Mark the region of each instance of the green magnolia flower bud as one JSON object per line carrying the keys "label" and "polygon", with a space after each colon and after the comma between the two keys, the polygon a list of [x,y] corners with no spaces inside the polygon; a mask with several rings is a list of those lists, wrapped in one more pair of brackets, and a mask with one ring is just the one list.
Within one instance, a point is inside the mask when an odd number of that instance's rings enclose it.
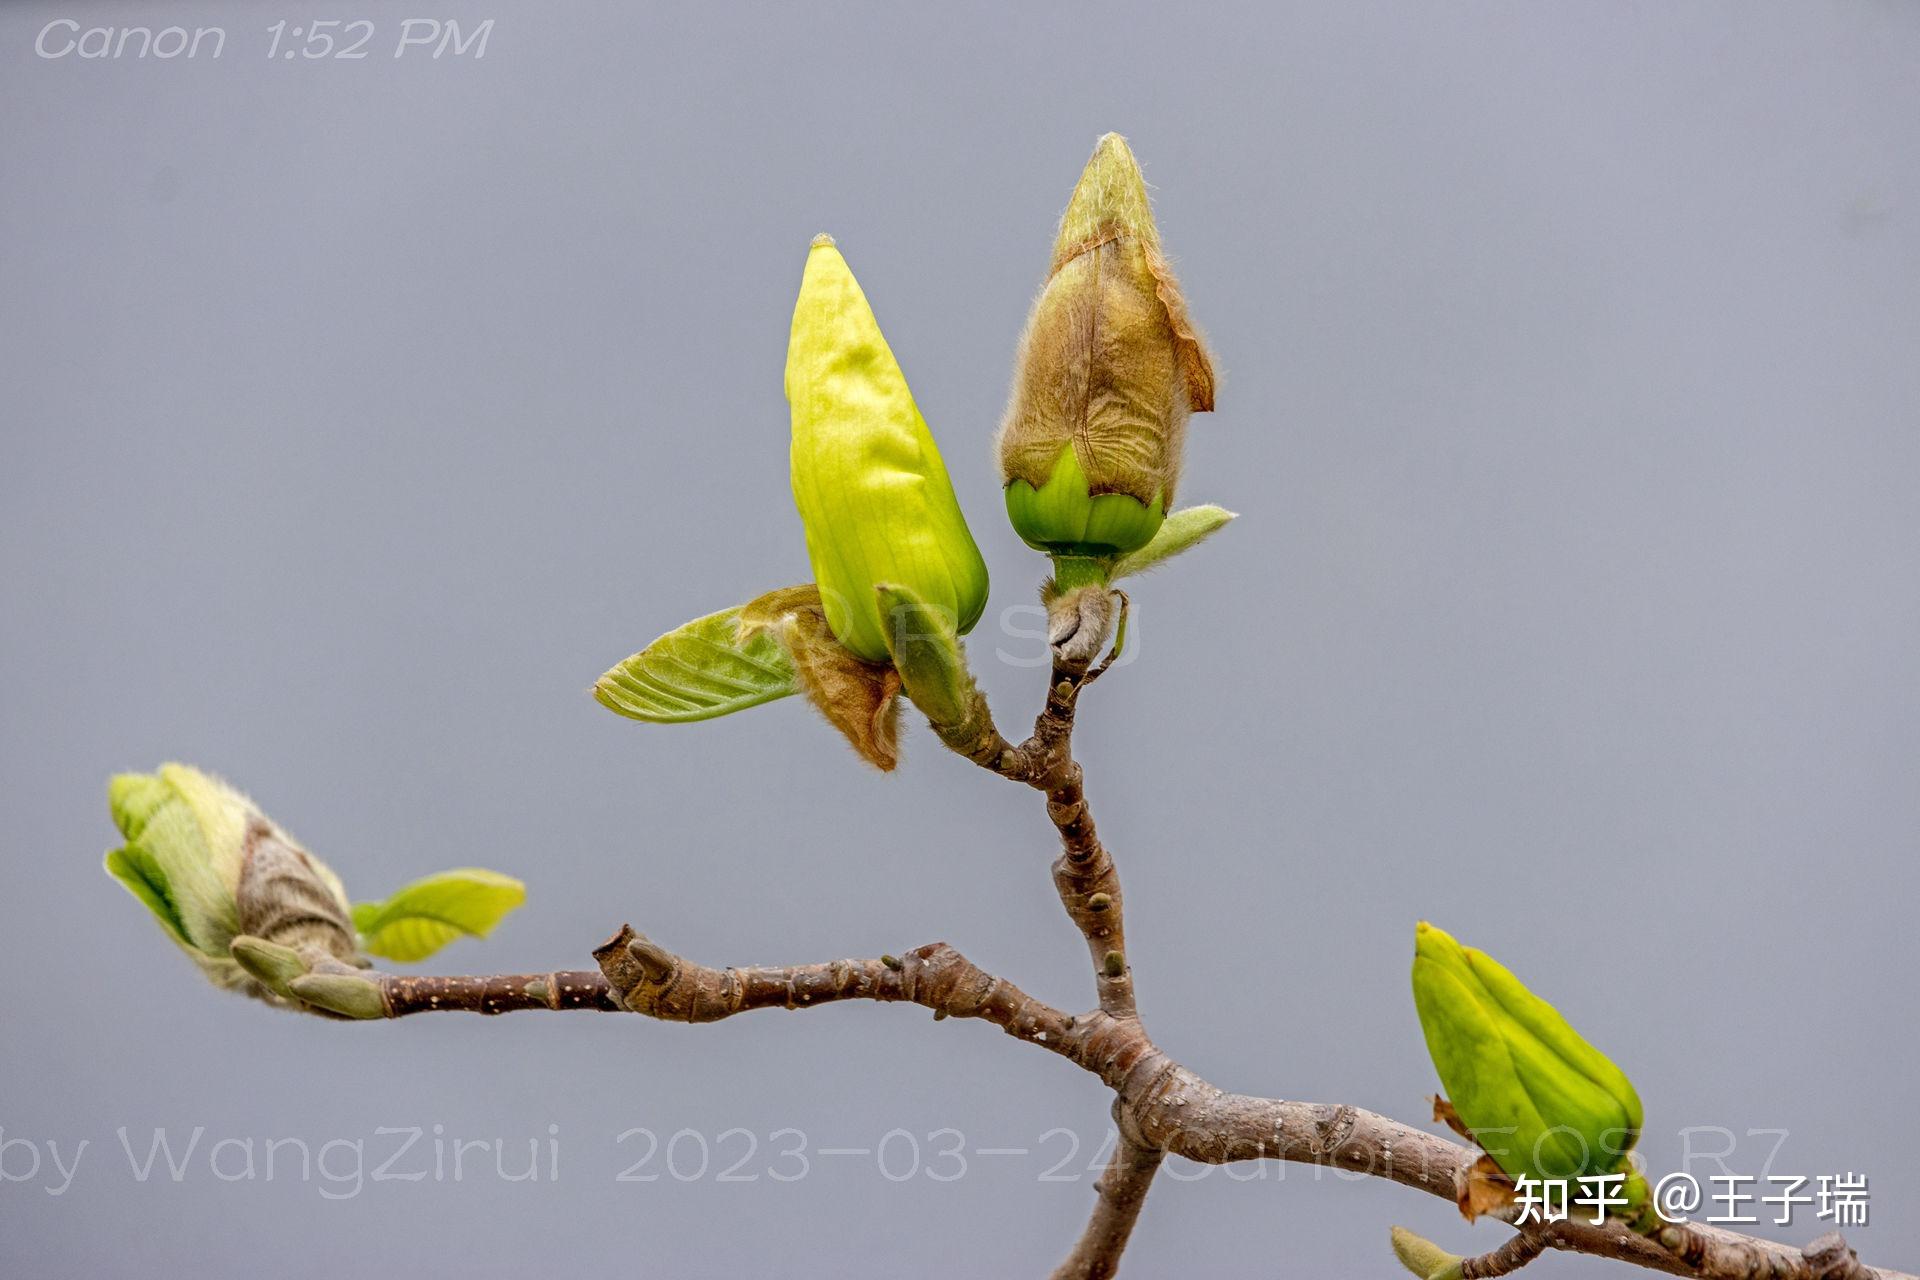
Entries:
{"label": "green magnolia flower bud", "polygon": [[998,444],[1010,521],[1026,543],[1058,557],[1105,559],[1144,547],[1159,528],[1177,487],[1187,415],[1213,409],[1213,372],[1205,346],[1189,319],[1176,280],[1161,251],[1142,174],[1123,137],[1108,133],[1097,145],[1063,217],[1047,283],[1032,307]]}
{"label": "green magnolia flower bud", "polygon": [[217,778],[185,765],[165,764],[154,774],[121,774],[110,780],[109,807],[126,845],[107,854],[106,869],[151,910],[175,941],[215,984],[271,999],[269,990],[234,959],[231,948],[235,937],[249,935],[311,957],[347,962],[357,957],[346,891],[332,871],[292,840],[245,796]]}
{"label": "green magnolia flower bud", "polygon": [[987,569],[963,517],[938,450],[862,291],[830,236],[813,241],[792,322],[785,381],[792,419],[791,480],[828,626],[837,640],[863,661],[884,663],[889,655],[876,587],[881,584],[901,585],[952,620],[958,633],[970,631],[984,608],[988,585]]}
{"label": "green magnolia flower bud", "polygon": [[1422,921],[1418,926],[1411,982],[1427,1045],[1455,1114],[1500,1166],[1512,1178],[1563,1179],[1622,1171],[1642,1124],[1642,1107],[1633,1086],[1616,1066],[1579,1036],[1554,1008],[1528,991],[1512,973],[1484,953],[1461,945],[1444,931]]}

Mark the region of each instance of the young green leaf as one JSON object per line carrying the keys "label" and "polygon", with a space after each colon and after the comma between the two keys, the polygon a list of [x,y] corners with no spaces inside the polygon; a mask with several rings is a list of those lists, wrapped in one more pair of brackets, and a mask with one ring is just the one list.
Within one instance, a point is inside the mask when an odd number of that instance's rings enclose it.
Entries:
{"label": "young green leaf", "polygon": [[355,904],[353,911],[354,924],[361,936],[362,949],[367,953],[405,963],[426,958],[463,934],[484,938],[497,922],[525,900],[525,884],[512,877],[479,868],[462,868],[432,875],[405,886],[384,901]]}
{"label": "young green leaf", "polygon": [[1197,544],[1236,518],[1236,514],[1218,506],[1209,504],[1177,510],[1169,514],[1151,541],[1138,550],[1120,557],[1113,564],[1109,581],[1145,571]]}
{"label": "young green leaf", "polygon": [[776,638],[763,630],[741,637],[741,607],[734,607],[694,620],[666,634],[601,676],[594,689],[596,700],[616,713],[646,722],[673,723],[714,718],[792,694],[797,688],[792,664]]}
{"label": "young green leaf", "polygon": [[105,868],[151,911],[183,946],[191,946],[185,927],[171,901],[164,872],[155,859],[143,849],[130,846],[111,851],[106,855]]}

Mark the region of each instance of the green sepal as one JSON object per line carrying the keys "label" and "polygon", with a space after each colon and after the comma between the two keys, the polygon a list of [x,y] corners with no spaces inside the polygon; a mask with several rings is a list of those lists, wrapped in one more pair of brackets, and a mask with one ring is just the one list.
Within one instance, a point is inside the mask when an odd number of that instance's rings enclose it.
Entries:
{"label": "green sepal", "polygon": [[599,677],[593,694],[601,704],[626,717],[656,723],[690,722],[718,717],[793,694],[797,688],[793,666],[776,638],[763,630],[741,635],[742,605],[701,617],[664,635]]}
{"label": "green sepal", "polygon": [[461,936],[485,937],[502,918],[525,901],[525,884],[512,877],[479,868],[463,868],[443,872],[412,882],[383,901],[360,903],[353,906],[353,920],[365,952],[404,963],[422,960]]}
{"label": "green sepal", "polygon": [[893,663],[908,697],[938,729],[962,726],[972,709],[977,692],[952,620],[908,587],[882,583],[875,589]]}
{"label": "green sepal", "polygon": [[1164,523],[1164,498],[1157,494],[1146,504],[1129,494],[1116,492],[1092,494],[1087,475],[1072,444],[1062,448],[1045,482],[1037,488],[1025,479],[1014,478],[1005,488],[1004,496],[1010,524],[1029,546],[1053,555],[1104,559],[1146,547]]}
{"label": "green sepal", "polygon": [[1169,514],[1146,546],[1117,558],[1111,568],[1110,575],[1112,580],[1146,571],[1199,543],[1236,518],[1237,514],[1216,505],[1207,504],[1177,510]]}

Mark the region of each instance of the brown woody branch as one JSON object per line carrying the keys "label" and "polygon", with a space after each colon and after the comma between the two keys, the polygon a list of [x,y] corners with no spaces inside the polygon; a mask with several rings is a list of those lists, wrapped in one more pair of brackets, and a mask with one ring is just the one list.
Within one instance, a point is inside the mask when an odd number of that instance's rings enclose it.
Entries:
{"label": "brown woody branch", "polygon": [[1076,1019],[985,972],[943,942],[927,945],[899,956],[780,967],[713,968],[677,956],[625,925],[596,951],[615,1006],[663,1020],[702,1023],[760,1009],[801,1009],[850,999],[914,1003],[933,1010],[936,1020],[952,1017],[981,1019],[997,1025],[1015,1038],[1066,1055]]}
{"label": "brown woody branch", "polygon": [[[1148,1154],[1169,1151],[1207,1164],[1266,1157],[1337,1166],[1389,1178],[1453,1201],[1477,1154],[1456,1143],[1356,1108],[1289,1102],[1224,1093],[1164,1056],[1139,1026],[1126,950],[1118,869],[1096,833],[1070,743],[1079,691],[1106,668],[1105,662],[1088,673],[1092,658],[1105,645],[1111,617],[1086,612],[1063,622],[1067,602],[1049,598],[1054,660],[1046,703],[1027,742],[1010,745],[996,730],[984,699],[976,693],[967,736],[942,736],[955,751],[1003,776],[1043,790],[1063,848],[1052,870],[1060,899],[1088,944],[1100,983],[1100,1013],[1116,1021],[1098,1053],[1075,1056],[1114,1088],[1123,1149],[1142,1153],[1129,1166],[1127,1209],[1122,1220],[1104,1190],[1082,1240],[1057,1276],[1112,1274],[1160,1160]],[[1806,1251],[1691,1223],[1667,1227],[1657,1243],[1614,1222],[1601,1226],[1569,1222],[1521,1233],[1493,1252],[1463,1260],[1463,1277],[1498,1276],[1520,1268],[1549,1247],[1620,1259],[1675,1274],[1792,1280],[1915,1280],[1905,1275],[1865,1268],[1838,1235],[1823,1237]],[[1088,1035],[1099,1025],[1091,1016],[1079,1030]]]}
{"label": "brown woody branch", "polygon": [[[1157,1167],[1168,1153],[1211,1165],[1274,1158],[1386,1178],[1453,1202],[1478,1153],[1454,1141],[1356,1107],[1255,1097],[1222,1091],[1173,1061],[1151,1042],[1137,1018],[1116,1018],[1102,1011],[1069,1016],[981,969],[945,943],[931,944],[900,956],[781,967],[715,968],[684,959],[626,927],[598,951],[615,1006],[669,1021],[707,1022],[758,1009],[802,1009],[845,1000],[915,1003],[945,1017],[983,1019],[1094,1074],[1115,1091],[1120,1143],[1084,1235],[1056,1276],[1111,1276]],[[1501,1275],[1547,1248],[1617,1259],[1672,1274],[1739,1280],[1917,1280],[1907,1274],[1864,1267],[1836,1238],[1824,1238],[1806,1250],[1700,1225],[1674,1226],[1671,1245],[1635,1233],[1616,1221],[1601,1226],[1569,1221],[1531,1230],[1479,1260],[1479,1275]]]}
{"label": "brown woody branch", "polygon": [[[1052,669],[1045,704],[1028,739],[1016,746],[998,732],[983,695],[974,691],[971,711],[960,730],[939,733],[951,750],[1000,775],[1046,793],[1048,814],[1058,833],[1062,849],[1052,865],[1055,887],[1065,910],[1086,941],[1096,980],[1100,1009],[1114,1017],[1137,1017],[1131,969],[1126,950],[1123,903],[1117,869],[1098,836],[1084,792],[1082,769],[1072,757],[1071,742],[1078,693],[1106,668],[1091,665],[1110,634],[1112,614],[1089,611],[1074,615],[1075,630],[1053,645]],[[1060,636],[1062,605],[1072,601],[1051,601],[1053,635]]]}
{"label": "brown woody branch", "polygon": [[[705,1022],[759,1009],[801,1009],[848,1000],[913,1003],[946,1017],[982,1020],[1093,1073],[1113,1090],[1121,1139],[1084,1236],[1056,1276],[1111,1276],[1156,1169],[1168,1153],[1211,1165],[1273,1158],[1383,1177],[1452,1202],[1477,1153],[1456,1142],[1356,1107],[1226,1093],[1172,1060],[1150,1041],[1139,1019],[1099,1011],[1070,1016],[986,972],[945,943],[930,944],[900,956],[779,967],[713,968],[679,957],[627,927],[596,951],[603,972],[418,979],[376,974],[390,1017],[449,1011],[496,1013],[518,1008],[624,1010],[672,1021]],[[1727,1280],[1920,1280],[1910,1274],[1864,1266],[1838,1235],[1823,1236],[1804,1249],[1699,1224],[1669,1225],[1653,1240],[1618,1224],[1566,1222],[1531,1230],[1548,1248],[1610,1258],[1673,1274]],[[1518,1266],[1533,1249],[1518,1237],[1473,1263]]]}
{"label": "brown woody branch", "polygon": [[1137,1144],[1122,1133],[1112,1159],[1095,1184],[1096,1206],[1082,1236],[1069,1256],[1052,1272],[1051,1280],[1107,1280],[1116,1273],[1120,1259],[1154,1178],[1165,1156],[1162,1151]]}
{"label": "brown woody branch", "polygon": [[[1092,651],[1104,646],[1104,630],[1096,644],[1057,645],[1046,703],[1028,739],[1015,745],[1000,735],[978,691],[962,724],[937,729],[946,745],[984,768],[1042,791],[1062,846],[1052,872],[1062,904],[1088,944],[1098,983],[1099,1008],[1076,1017],[1054,1008],[984,971],[944,942],[895,956],[780,967],[713,968],[678,956],[625,926],[594,953],[602,971],[487,977],[411,978],[374,974],[388,1017],[451,1009],[493,1014],[521,1008],[625,1010],[672,1021],[708,1022],[759,1009],[801,1009],[847,1000],[913,1003],[946,1017],[983,1020],[1096,1074],[1115,1094],[1114,1115],[1120,1134],[1114,1158],[1098,1182],[1092,1218],[1053,1280],[1093,1280],[1113,1275],[1156,1172],[1169,1153],[1209,1165],[1272,1158],[1382,1177],[1454,1202],[1478,1153],[1456,1142],[1355,1107],[1226,1093],[1174,1061],[1152,1042],[1136,1012],[1117,869],[1094,828],[1070,742],[1078,694],[1103,668],[1091,668]],[[1913,1275],[1865,1266],[1837,1233],[1821,1237],[1804,1249],[1703,1225],[1669,1224],[1648,1238],[1615,1221],[1600,1226],[1572,1221],[1527,1227],[1491,1252],[1459,1260],[1461,1280],[1506,1275],[1551,1249],[1616,1259],[1654,1270],[1709,1280],[1920,1280]]]}

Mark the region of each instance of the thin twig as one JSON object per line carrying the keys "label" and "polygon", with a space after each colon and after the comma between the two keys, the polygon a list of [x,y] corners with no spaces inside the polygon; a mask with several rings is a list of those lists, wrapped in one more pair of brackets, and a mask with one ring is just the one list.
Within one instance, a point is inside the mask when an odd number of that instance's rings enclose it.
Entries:
{"label": "thin twig", "polygon": [[1123,901],[1116,866],[1099,838],[1085,796],[1082,770],[1072,757],[1071,744],[1077,698],[1089,680],[1088,663],[1055,656],[1045,705],[1027,741],[1009,745],[996,729],[983,697],[976,692],[966,734],[943,737],[949,747],[985,768],[1046,793],[1047,810],[1061,841],[1061,852],[1053,864],[1053,876],[1060,901],[1087,944],[1102,1010],[1116,1017],[1138,1016],[1131,969],[1126,950]]}
{"label": "thin twig", "polygon": [[1097,1203],[1083,1234],[1068,1257],[1053,1272],[1050,1280],[1107,1280],[1118,1272],[1119,1263],[1154,1177],[1164,1158],[1164,1152],[1137,1144],[1123,1135],[1119,1139],[1112,1159],[1095,1184]]}
{"label": "thin twig", "polygon": [[532,1009],[616,1011],[605,977],[599,971],[560,971],[543,974],[432,977],[383,974],[377,976],[391,1018],[426,1012],[457,1011],[493,1014]]}

